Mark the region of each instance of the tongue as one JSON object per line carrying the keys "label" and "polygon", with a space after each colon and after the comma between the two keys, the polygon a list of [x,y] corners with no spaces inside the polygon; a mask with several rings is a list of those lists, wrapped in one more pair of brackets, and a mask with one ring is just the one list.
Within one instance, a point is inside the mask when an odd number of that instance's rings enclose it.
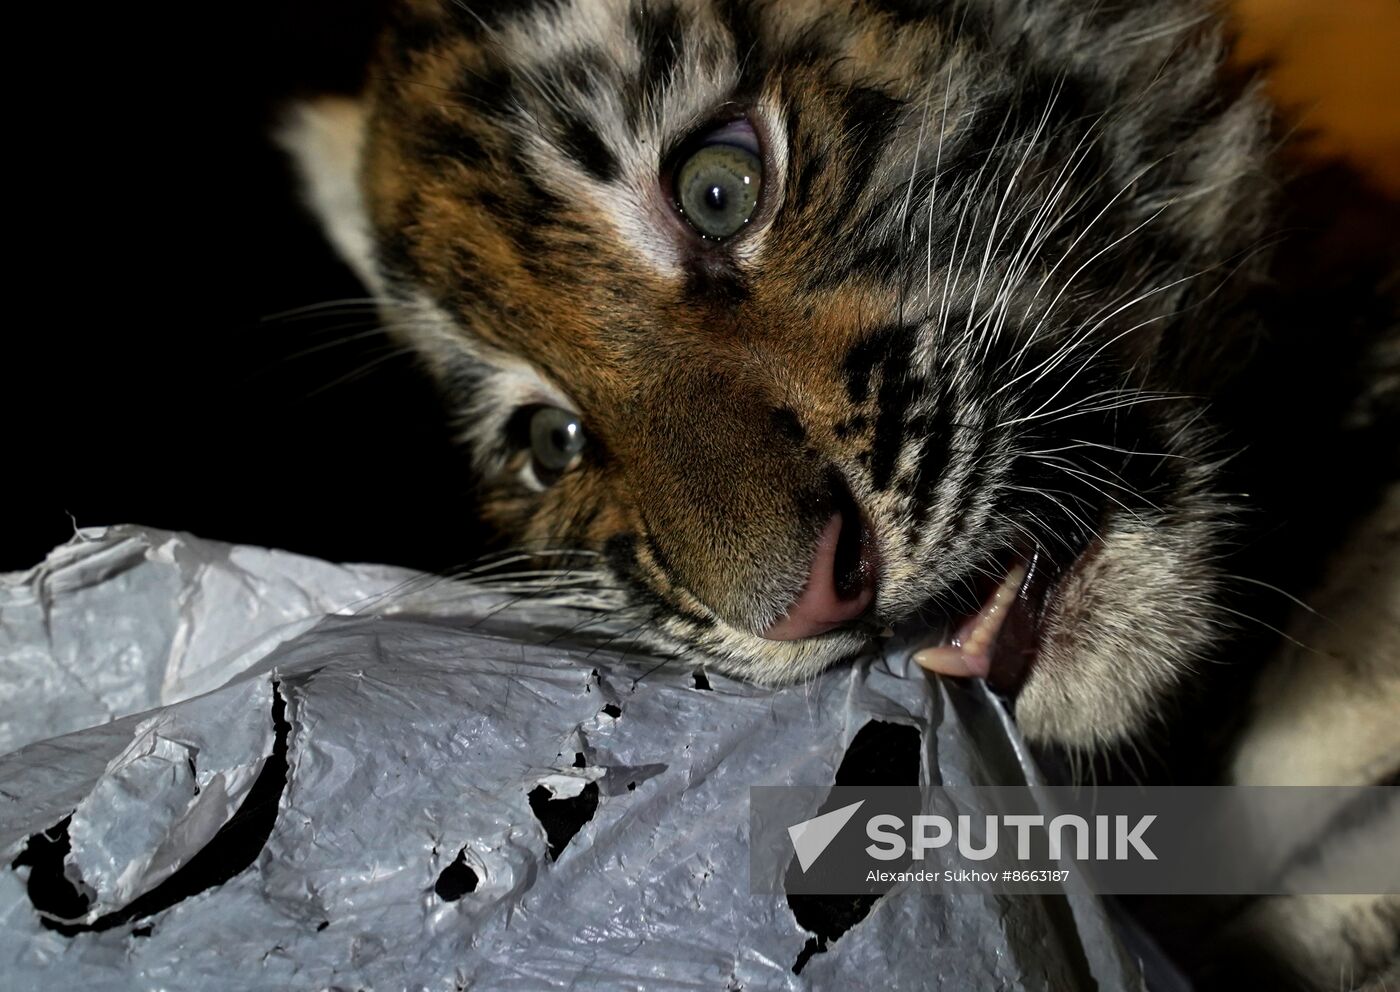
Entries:
{"label": "tongue", "polygon": [[966,621],[949,644],[925,648],[915,653],[912,658],[924,668],[947,676],[987,678],[991,667],[990,652],[1017,596],[1026,574],[1026,567],[1018,563],[1009,570],[1001,583],[978,612]]}

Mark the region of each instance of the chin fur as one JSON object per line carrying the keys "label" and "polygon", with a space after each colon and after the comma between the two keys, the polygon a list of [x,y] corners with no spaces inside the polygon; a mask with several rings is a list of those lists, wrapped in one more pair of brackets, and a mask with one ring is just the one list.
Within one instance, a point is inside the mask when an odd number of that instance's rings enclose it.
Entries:
{"label": "chin fur", "polygon": [[1226,627],[1219,604],[1221,580],[1210,551],[1220,545],[1219,525],[1203,514],[1193,518],[1153,521],[1120,516],[1110,521],[1080,563],[1064,578],[1043,619],[1039,656],[1015,706],[1016,719],[1030,739],[1081,749],[1099,749],[1139,734],[1154,718],[1161,701],[1219,641]]}

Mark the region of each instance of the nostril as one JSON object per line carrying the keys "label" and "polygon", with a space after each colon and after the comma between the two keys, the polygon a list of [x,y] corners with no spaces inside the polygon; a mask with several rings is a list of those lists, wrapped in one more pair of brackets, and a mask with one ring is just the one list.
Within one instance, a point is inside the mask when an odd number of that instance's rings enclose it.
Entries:
{"label": "nostril", "polygon": [[878,546],[871,529],[865,522],[858,505],[839,476],[832,479],[830,508],[832,512],[813,550],[803,588],[784,614],[759,634],[771,640],[789,640],[817,636],[858,619],[870,608],[876,597],[878,578]]}
{"label": "nostril", "polygon": [[833,582],[836,595],[842,601],[854,600],[876,583],[875,543],[873,535],[843,479],[835,488],[836,510],[840,520],[840,531],[835,550],[833,566]]}

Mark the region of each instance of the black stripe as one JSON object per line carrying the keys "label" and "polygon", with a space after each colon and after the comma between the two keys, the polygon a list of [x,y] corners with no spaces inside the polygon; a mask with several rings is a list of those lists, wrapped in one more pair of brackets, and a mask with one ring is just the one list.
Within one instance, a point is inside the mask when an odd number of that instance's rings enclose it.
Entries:
{"label": "black stripe", "polygon": [[932,0],[862,0],[862,6],[869,10],[888,16],[898,25],[915,24],[929,20],[947,8],[946,4],[932,2]]}
{"label": "black stripe", "polygon": [[710,630],[716,626],[716,621],[714,617],[696,613],[680,607],[671,607],[673,619],[686,623],[702,631]]}
{"label": "black stripe", "polygon": [[728,30],[741,73],[737,88],[741,92],[759,92],[769,59],[764,43],[764,35],[756,4],[745,0],[717,0],[716,13]]}
{"label": "black stripe", "polygon": [[561,198],[540,184],[531,172],[522,152],[512,156],[508,164],[524,202],[512,200],[516,211],[511,218],[517,228],[537,229],[550,223],[565,210],[566,204]]}
{"label": "black stripe", "polygon": [[833,432],[838,439],[843,440],[863,432],[868,426],[868,419],[863,415],[858,414],[847,420],[836,423],[833,427]]}
{"label": "black stripe", "polygon": [[641,65],[637,83],[627,90],[629,101],[627,111],[628,126],[635,130],[642,112],[654,96],[670,82],[684,46],[684,25],[679,9],[672,3],[650,3],[644,0],[632,8],[630,19],[635,42],[641,54]]}
{"label": "black stripe", "polygon": [[496,64],[481,72],[464,69],[454,84],[450,96],[490,117],[505,117],[517,101],[516,82],[512,70],[507,66]]}
{"label": "black stripe", "polygon": [[697,252],[691,259],[683,293],[690,299],[710,304],[717,303],[735,305],[746,301],[750,294],[747,282],[742,272],[726,258],[704,252]]}
{"label": "black stripe", "polygon": [[914,334],[907,333],[897,338],[886,360],[877,397],[870,468],[873,488],[881,492],[889,487],[900,455],[908,439],[906,428],[906,417],[909,406],[925,387],[925,380],[913,374],[911,369]]}
{"label": "black stripe", "polygon": [[990,495],[995,510],[1009,493],[999,486],[992,494],[986,492],[993,465],[989,453],[991,449],[990,434],[985,431],[977,431],[972,434],[972,450],[969,455],[970,470],[948,508],[949,527],[944,539],[949,545],[965,533],[973,506],[982,499]]}
{"label": "black stripe", "polygon": [[915,529],[922,528],[930,512],[936,486],[944,476],[948,467],[954,431],[951,414],[955,399],[950,395],[936,397],[934,408],[929,418],[916,462],[916,478],[911,496],[912,514]]}
{"label": "black stripe", "polygon": [[614,65],[605,53],[593,46],[575,50],[566,55],[562,55],[548,66],[535,70],[540,82],[538,89],[547,92],[574,90],[580,95],[591,97],[601,84],[605,89],[616,88],[613,69]]}
{"label": "black stripe", "polygon": [[802,425],[795,411],[785,406],[771,411],[770,420],[775,429],[787,439],[796,444],[802,444],[806,439],[806,431]]}
{"label": "black stripe", "polygon": [[592,176],[600,182],[609,183],[616,179],[619,173],[619,165],[616,157],[590,123],[582,117],[570,114],[562,118],[559,142],[561,149],[571,156]]}
{"label": "black stripe", "polygon": [[639,594],[643,600],[653,599],[650,588],[645,581],[637,555],[637,537],[630,533],[620,533],[606,540],[602,549],[602,555],[609,568],[619,580],[630,587],[629,593],[635,596]]}
{"label": "black stripe", "polygon": [[899,118],[903,103],[872,87],[854,87],[846,91],[842,100],[843,132],[848,136],[849,150],[839,203],[836,207],[835,216],[843,219],[852,212],[858,200],[876,174],[876,164]]}
{"label": "black stripe", "polygon": [[445,120],[435,115],[425,115],[414,124],[411,132],[416,142],[418,155],[425,158],[444,157],[478,169],[487,161],[488,153],[477,137],[459,123]]}
{"label": "black stripe", "polygon": [[849,397],[857,405],[865,403],[870,394],[870,382],[877,366],[881,364],[892,347],[895,338],[912,330],[898,325],[885,325],[864,336],[850,348],[842,364],[842,371]]}
{"label": "black stripe", "polygon": [[651,533],[647,531],[644,535],[647,552],[657,570],[665,577],[669,585],[674,587],[683,584],[677,579],[677,574],[670,560],[657,543]]}
{"label": "black stripe", "polygon": [[[664,596],[653,586],[641,565],[638,554],[638,540],[636,534],[622,533],[609,538],[604,544],[602,551],[604,560],[612,572],[627,588],[629,598],[635,603],[651,607],[692,624],[701,629],[707,629],[714,626],[713,619],[688,610]],[[648,543],[652,553],[656,553],[655,545]]]}

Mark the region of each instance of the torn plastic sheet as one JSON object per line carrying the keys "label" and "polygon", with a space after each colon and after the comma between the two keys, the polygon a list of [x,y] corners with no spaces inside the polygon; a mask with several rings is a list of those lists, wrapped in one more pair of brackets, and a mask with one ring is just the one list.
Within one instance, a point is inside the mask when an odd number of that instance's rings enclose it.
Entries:
{"label": "torn plastic sheet", "polygon": [[31,571],[0,575],[0,728],[0,754],[28,743],[177,701],[220,686],[280,643],[328,614],[351,612],[413,582],[417,573],[385,566],[341,566],[277,551],[194,540],[178,535],[133,526],[82,531]]}
{"label": "torn plastic sheet", "polygon": [[[528,598],[514,603],[387,568],[338,566],[132,527],[85,532],[38,568],[0,583],[3,677],[27,702],[4,701],[5,733],[27,744],[0,762],[0,971],[10,989],[84,984],[130,988],[830,989],[903,988],[1133,989],[1143,985],[1094,897],[1073,890],[1060,897],[940,896],[917,887],[899,888],[871,903],[850,927],[820,932],[821,907],[748,893],[748,788],[754,784],[831,784],[854,738],[866,728],[913,728],[897,737],[924,785],[1037,782],[1035,770],[999,705],[978,691],[939,686],[909,664],[904,650],[835,670],[811,685],[765,690],[621,647],[626,621]],[[55,737],[71,707],[100,725]]]}

